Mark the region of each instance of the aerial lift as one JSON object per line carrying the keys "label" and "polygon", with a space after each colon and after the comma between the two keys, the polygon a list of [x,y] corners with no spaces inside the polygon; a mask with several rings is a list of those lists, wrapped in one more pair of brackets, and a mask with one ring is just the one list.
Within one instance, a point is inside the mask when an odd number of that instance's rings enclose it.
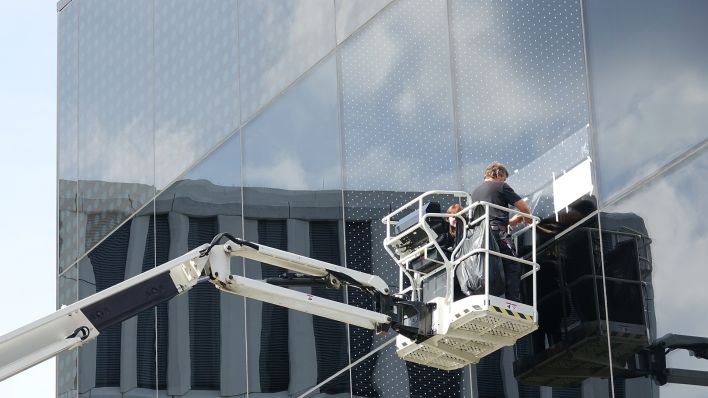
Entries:
{"label": "aerial lift", "polygon": [[[504,346],[513,345],[518,338],[537,329],[537,313],[534,305],[528,305],[489,295],[488,283],[484,293],[454,301],[454,267],[473,255],[496,256],[505,255],[483,248],[453,257],[438,244],[438,237],[446,229],[444,218],[454,216],[465,231],[474,209],[484,207],[485,215],[468,224],[488,223],[488,210],[494,204],[472,203],[468,193],[453,191],[431,191],[421,195],[384,218],[387,234],[384,245],[400,268],[399,292],[393,293],[386,281],[376,276],[236,238],[228,234],[219,234],[213,240],[157,267],[65,307],[56,312],[0,337],[0,381],[61,353],[78,347],[97,337],[101,331],[187,291],[199,283],[210,282],[219,290],[362,327],[381,334],[391,329],[398,333],[398,355],[408,361],[448,370],[461,368]],[[290,289],[283,286],[309,284],[338,289],[345,285],[368,293],[373,303],[373,311]],[[262,281],[231,274],[231,257],[240,257],[274,265],[290,271],[282,277]],[[425,200],[433,196],[464,201],[466,207],[455,215],[430,211]],[[433,289],[425,282],[442,274],[446,287]],[[528,275],[535,277],[538,266],[531,261],[515,259],[531,267]],[[415,269],[415,263],[427,263],[426,270]],[[538,219],[534,219],[527,229],[533,229]]]}
{"label": "aerial lift", "polygon": [[[222,291],[351,324],[382,334],[390,330],[397,332],[397,354],[404,360],[445,370],[455,370],[474,363],[502,347],[514,345],[517,340],[539,328],[536,292],[536,227],[540,219],[527,215],[532,221],[513,235],[532,234],[530,255],[524,259],[504,255],[490,248],[489,209],[496,208],[515,214],[522,213],[483,202],[472,202],[468,193],[457,191],[428,191],[381,219],[386,228],[384,247],[399,268],[399,285],[396,294],[380,277],[247,241],[222,233],[211,241],[159,266],[63,308],[54,313],[0,337],[0,381],[63,352],[74,349],[94,339],[104,330],[189,290],[197,284],[209,282]],[[526,304],[490,294],[490,278],[484,277],[484,290],[463,298],[455,292],[455,270],[473,256],[481,257],[485,276],[490,275],[490,259],[495,257],[517,262],[528,269],[522,276],[532,288]],[[646,348],[645,362],[626,370],[624,377],[651,377],[661,384],[668,382],[708,385],[708,372],[674,370],[665,368],[665,355],[673,349],[686,349],[702,359],[708,357],[708,339],[668,335]],[[346,286],[367,292],[373,303],[373,311],[283,287],[307,284],[339,289]],[[231,260],[236,256],[274,265],[290,271],[281,277],[262,281],[231,274]],[[460,233],[452,250],[441,246],[440,238],[447,230],[446,217],[455,217]],[[461,249],[470,228],[481,227],[484,232],[484,244],[464,253]],[[435,200],[462,202],[463,209],[454,214],[443,213]]]}

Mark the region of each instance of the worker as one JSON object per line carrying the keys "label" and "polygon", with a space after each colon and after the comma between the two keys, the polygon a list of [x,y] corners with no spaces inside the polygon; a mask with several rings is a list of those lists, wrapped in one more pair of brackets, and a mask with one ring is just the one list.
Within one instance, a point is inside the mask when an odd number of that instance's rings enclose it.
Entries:
{"label": "worker", "polygon": [[[486,167],[484,173],[484,182],[471,193],[472,202],[482,201],[505,207],[512,205],[522,212],[530,214],[529,205],[505,182],[509,175],[507,168],[499,162],[493,162]],[[516,256],[509,228],[523,222],[530,222],[531,220],[520,215],[515,215],[509,219],[509,213],[490,207],[489,211],[490,231],[498,245],[500,252],[507,255]],[[503,259],[503,266],[505,278],[505,298],[520,302],[520,281],[522,265],[511,260]],[[474,218],[480,217],[485,209],[481,207],[476,209]]]}

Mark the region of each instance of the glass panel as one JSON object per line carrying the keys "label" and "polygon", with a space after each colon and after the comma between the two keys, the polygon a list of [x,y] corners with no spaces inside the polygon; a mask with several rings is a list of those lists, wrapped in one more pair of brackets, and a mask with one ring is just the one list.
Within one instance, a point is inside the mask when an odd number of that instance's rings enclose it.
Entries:
{"label": "glass panel", "polygon": [[[144,388],[153,389],[155,384],[155,375],[149,370],[155,368],[155,310],[150,308],[127,320],[101,329],[97,339],[79,348],[79,394],[92,394],[109,395]],[[78,293],[80,298],[84,298],[108,288],[155,266],[155,255],[153,206],[151,202],[146,209],[122,225],[79,261],[78,275],[79,279]]]}
{"label": "glass panel", "polygon": [[337,43],[340,43],[364,24],[376,14],[384,7],[392,1],[390,0],[335,0]]}
{"label": "glass panel", "polygon": [[[282,96],[243,128],[244,156],[244,207],[246,239],[273,247],[337,264],[343,264],[340,143],[339,134],[336,60],[332,55],[315,67]],[[249,387],[252,393],[302,392],[315,386],[348,364],[347,328],[345,324],[253,300],[247,300]],[[257,280],[280,277],[286,269],[246,260],[246,275]],[[350,392],[349,373],[343,375],[316,389],[321,393],[337,394]],[[304,287],[292,287],[297,290],[343,302],[344,297],[341,290]]]}
{"label": "glass panel", "polygon": [[[708,323],[700,315],[708,306],[704,301],[697,298],[705,288],[705,281],[708,276],[704,261],[708,253],[708,237],[703,220],[695,215],[695,207],[708,195],[708,181],[704,178],[708,165],[708,152],[703,151],[646,184],[603,211],[602,222],[604,259],[608,282],[607,286],[610,316],[625,324],[631,333],[633,325],[648,326],[648,343],[652,344],[669,334],[695,336],[702,338],[704,345],[708,337]],[[672,383],[661,386],[648,378],[632,378],[651,373],[644,364],[637,369],[616,373],[616,379],[626,376],[626,396],[647,396],[652,393],[662,397],[685,397],[707,395],[708,387],[696,387]],[[668,368],[708,371],[708,361],[689,356],[687,350],[678,349],[666,355]],[[618,347],[613,346],[613,360],[616,350],[628,357],[647,344],[646,331],[641,339],[642,347],[631,346],[624,339]],[[646,204],[661,203],[661,209]],[[646,360],[646,353],[638,355]],[[699,377],[705,380],[707,373]]]}
{"label": "glass panel", "polygon": [[236,0],[221,1],[215,0],[182,2],[178,5],[170,1],[160,0],[155,2],[155,151],[156,183],[157,189],[162,189],[235,130],[239,125],[238,70],[238,9]]}
{"label": "glass panel", "polygon": [[80,70],[78,140],[79,172],[79,255],[87,251],[154,196],[153,77],[153,6],[149,3],[120,0],[105,2],[80,2],[81,24],[79,43],[79,66]]}
{"label": "glass panel", "polygon": [[656,171],[693,148],[705,144],[708,115],[705,111],[708,100],[708,56],[704,39],[708,33],[708,3],[701,1],[668,2],[635,0],[626,2],[584,2],[586,19],[590,80],[597,134],[599,182],[601,198],[605,202],[624,189]]}
{"label": "glass panel", "polygon": [[241,96],[242,100],[241,119],[244,123],[260,108],[272,99],[335,47],[334,18],[334,3],[330,0],[276,0],[272,1],[242,0],[239,3],[239,36]]}
{"label": "glass panel", "polygon": [[[364,397],[384,397],[388,398],[405,397],[473,397],[470,387],[470,372],[469,367],[454,371],[443,371],[406,362],[400,359],[396,354],[395,342],[375,352],[367,354],[368,358],[352,368],[354,395]],[[381,341],[379,345],[390,343],[391,335]],[[363,375],[368,381],[364,382]]]}
{"label": "glass panel", "polygon": [[[244,395],[246,391],[245,320],[244,298],[220,292],[210,283],[204,283],[196,286],[187,293],[157,307],[158,374],[158,388],[171,395],[185,395],[191,390],[221,391],[219,395],[228,396]],[[210,242],[217,233],[227,232],[236,237],[242,237],[241,149],[240,138],[239,134],[231,137],[207,157],[160,194],[156,200],[157,235],[156,240],[157,264],[176,257],[201,244]],[[232,274],[243,275],[243,261],[234,257],[232,261]]]}
{"label": "glass panel", "polygon": [[[76,349],[72,351],[58,355],[56,360],[57,384],[57,396],[74,397],[77,395],[77,369],[78,353]],[[57,285],[57,310],[64,305],[69,305],[77,301],[78,295],[78,273],[77,266],[73,266],[58,278]]]}
{"label": "glass panel", "polygon": [[69,4],[59,15],[58,84],[57,137],[57,173],[58,251],[58,273],[67,267],[77,259],[77,200],[78,160],[77,156],[78,142],[78,4]]}
{"label": "glass panel", "polygon": [[[597,216],[593,216],[569,230],[558,233],[549,229],[539,229],[537,259],[540,269],[537,275],[537,291],[539,322],[539,329],[529,337],[516,343],[517,359],[514,364],[514,374],[518,382],[519,392],[529,396],[539,396],[539,387],[552,386],[553,397],[606,397],[609,390],[610,365],[606,331],[608,327],[601,250],[601,244]],[[615,352],[616,334],[622,332],[624,324],[620,325],[610,308],[610,320],[609,324],[614,358],[619,360],[622,355],[619,351]],[[529,298],[532,287],[530,278],[522,282],[522,294]],[[608,296],[614,286],[608,285]]]}
{"label": "glass panel", "polygon": [[[389,258],[382,244],[386,229],[379,219],[394,209],[415,197],[416,191],[459,188],[453,120],[447,9],[445,2],[399,1],[388,6],[342,45],[340,53],[342,98],[343,154],[345,177],[344,195],[346,226],[347,266],[382,277],[394,291],[398,291],[399,269]],[[390,347],[352,369],[352,393],[368,396],[456,396],[462,392],[461,371],[447,372],[406,363],[397,357],[394,348]],[[351,361],[359,359],[395,336],[393,332],[381,337],[373,336],[371,331],[350,326]],[[348,298],[350,304],[370,308],[370,298],[350,288]]]}
{"label": "glass panel", "polygon": [[510,184],[521,194],[532,194],[552,180],[552,172],[558,174],[583,160],[589,153],[587,133],[588,117],[580,7],[576,0],[546,0],[532,3],[452,1],[450,12],[455,83],[455,107],[460,137],[460,164],[464,189],[471,190],[482,181],[484,166],[495,160],[504,163],[511,171]]}
{"label": "glass panel", "polygon": [[244,139],[244,183],[246,187],[277,188],[289,190],[310,191],[341,189],[340,149],[338,129],[337,87],[335,62],[334,57],[329,57],[282,97],[243,129]]}
{"label": "glass panel", "polygon": [[451,89],[446,6],[443,2],[403,1],[386,8],[376,18],[341,47],[342,124],[344,131],[344,160],[347,190],[422,191],[430,189],[450,189],[458,186],[456,177],[455,142],[452,123]]}

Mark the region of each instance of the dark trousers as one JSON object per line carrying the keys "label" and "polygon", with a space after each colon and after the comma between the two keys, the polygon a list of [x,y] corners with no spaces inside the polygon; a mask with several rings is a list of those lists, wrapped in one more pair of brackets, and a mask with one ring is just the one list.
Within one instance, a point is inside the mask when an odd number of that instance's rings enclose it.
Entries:
{"label": "dark trousers", "polygon": [[[514,301],[521,302],[520,286],[521,268],[521,264],[507,259],[502,259],[505,278],[505,296],[506,298]],[[517,256],[513,248],[513,239],[508,233],[506,227],[493,227],[491,232],[498,245],[500,253],[512,256]]]}

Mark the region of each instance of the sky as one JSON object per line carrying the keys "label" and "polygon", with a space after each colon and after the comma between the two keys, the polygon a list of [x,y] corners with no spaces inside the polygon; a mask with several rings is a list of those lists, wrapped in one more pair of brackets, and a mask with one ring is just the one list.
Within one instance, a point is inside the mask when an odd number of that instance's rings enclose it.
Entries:
{"label": "sky", "polygon": [[[0,178],[3,188],[0,195],[0,208],[3,212],[0,234],[0,250],[6,260],[0,266],[0,336],[5,334],[55,310],[56,222],[56,64],[57,23],[56,0],[0,0],[0,151]],[[0,397],[18,397],[23,396],[48,397],[55,397],[55,361],[52,359],[0,383]]]}

